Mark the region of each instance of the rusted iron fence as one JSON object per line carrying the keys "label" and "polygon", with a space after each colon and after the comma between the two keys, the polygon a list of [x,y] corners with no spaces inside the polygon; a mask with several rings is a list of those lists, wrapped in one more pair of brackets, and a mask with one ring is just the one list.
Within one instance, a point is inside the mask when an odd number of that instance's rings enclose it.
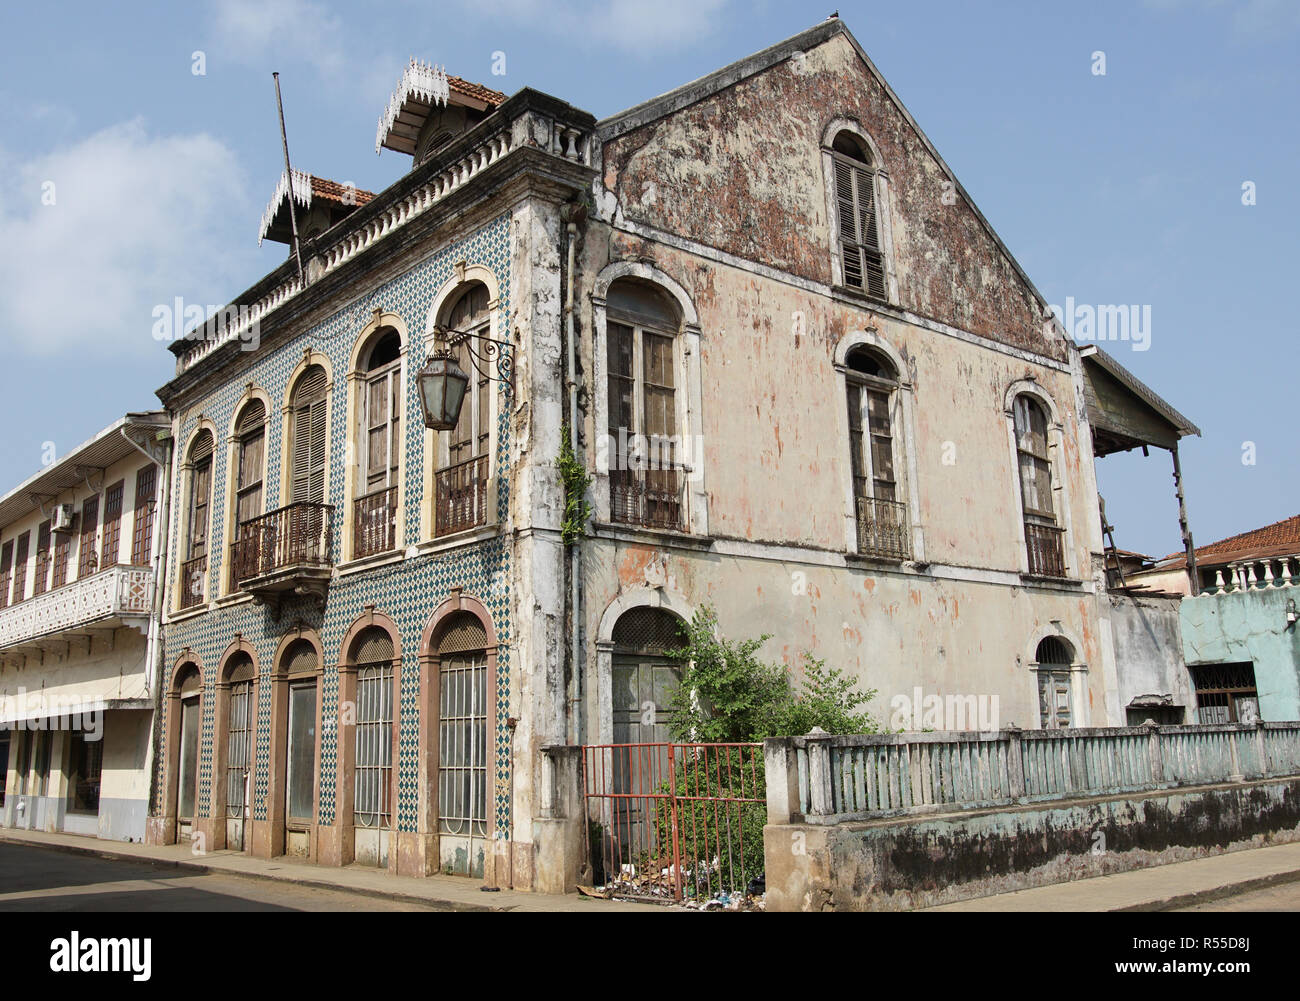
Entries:
{"label": "rusted iron fence", "polygon": [[700,744],[646,743],[585,746],[583,757],[583,782],[588,821],[588,850],[595,883],[618,895],[704,901],[722,894],[743,894],[764,871],[763,828],[767,816],[762,744]]}

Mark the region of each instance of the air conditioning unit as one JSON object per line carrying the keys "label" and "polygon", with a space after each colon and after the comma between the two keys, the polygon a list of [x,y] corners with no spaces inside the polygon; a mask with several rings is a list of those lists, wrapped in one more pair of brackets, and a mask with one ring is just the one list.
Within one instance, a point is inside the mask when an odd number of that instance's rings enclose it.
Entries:
{"label": "air conditioning unit", "polygon": [[52,527],[55,532],[70,532],[74,529],[75,511],[72,504],[60,504],[54,508],[52,516]]}

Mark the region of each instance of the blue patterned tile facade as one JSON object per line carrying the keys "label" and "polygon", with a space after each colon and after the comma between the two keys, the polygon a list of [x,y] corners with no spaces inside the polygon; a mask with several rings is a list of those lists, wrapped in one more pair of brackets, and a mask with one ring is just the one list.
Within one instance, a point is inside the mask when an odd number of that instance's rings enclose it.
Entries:
{"label": "blue patterned tile facade", "polygon": [[[443,553],[422,555],[331,581],[324,610],[310,600],[285,601],[278,617],[270,606],[245,602],[214,609],[166,626],[167,661],[174,666],[184,647],[193,650],[204,666],[198,814],[209,817],[214,761],[214,717],[218,659],[238,633],[256,649],[260,672],[253,798],[254,819],[266,820],[270,773],[271,671],[277,645],[300,624],[321,636],[325,660],[320,696],[322,721],[336,720],[339,709],[338,663],[344,634],[370,604],[397,623],[401,646],[396,816],[398,831],[416,832],[418,815],[419,682],[419,649],[422,632],[435,608],[456,588],[479,599],[489,610],[499,640],[496,703],[497,763],[492,794],[494,829],[509,830],[510,778],[508,715],[511,633],[509,612],[510,548],[504,536]],[[229,483],[224,438],[249,382],[266,392],[271,402],[266,438],[266,475],[263,491],[269,508],[281,494],[282,419],[289,379],[308,347],[328,356],[332,369],[328,503],[334,505],[334,561],[342,560],[347,445],[347,371],[357,338],[377,307],[400,315],[410,334],[404,391],[404,548],[420,542],[420,509],[431,480],[425,455],[422,410],[412,375],[424,362],[426,318],[437,291],[454,276],[457,262],[486,266],[497,278],[500,315],[509,315],[509,216],[503,215],[465,239],[452,244],[231,376],[229,382],[203,401],[189,404],[178,442],[178,470],[200,415],[216,425],[218,440],[213,459],[213,508],[224,512]],[[334,824],[338,760],[337,727],[325,723],[319,735],[319,824]],[[498,396],[495,459],[499,524],[508,524],[509,408],[504,388]],[[184,512],[182,503],[173,505],[171,582],[176,580]],[[213,518],[208,550],[212,555],[229,553],[221,514]],[[212,558],[208,571],[208,595],[220,594],[220,574],[228,572],[225,561]],[[187,489],[178,475],[175,497],[183,498]],[[159,760],[154,786],[160,788],[163,762]]]}

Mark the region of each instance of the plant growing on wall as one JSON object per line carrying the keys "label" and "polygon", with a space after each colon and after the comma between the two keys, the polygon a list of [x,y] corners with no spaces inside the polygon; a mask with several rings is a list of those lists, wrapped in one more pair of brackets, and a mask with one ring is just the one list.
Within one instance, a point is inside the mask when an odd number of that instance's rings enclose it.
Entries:
{"label": "plant growing on wall", "polygon": [[562,541],[567,547],[584,534],[592,510],[584,497],[592,479],[573,451],[568,425],[562,427],[560,454],[557,463],[565,491],[565,507],[562,525]]}

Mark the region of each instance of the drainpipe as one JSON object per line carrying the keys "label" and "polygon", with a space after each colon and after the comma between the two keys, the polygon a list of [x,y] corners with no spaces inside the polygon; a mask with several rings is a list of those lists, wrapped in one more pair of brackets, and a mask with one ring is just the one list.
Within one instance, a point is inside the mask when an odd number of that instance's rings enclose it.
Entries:
{"label": "drainpipe", "polygon": [[[145,432],[155,434],[161,430],[167,430],[167,440],[160,458],[157,452],[142,444],[128,433],[131,428],[129,424],[120,429],[124,438],[158,467],[157,506],[159,517],[155,522],[151,551],[151,566],[153,573],[150,622],[147,647],[146,674],[146,687],[153,695],[154,711],[151,727],[152,753],[149,764],[151,770],[157,764],[161,734],[162,704],[161,682],[163,652],[162,619],[166,593],[166,569],[171,497],[171,472],[174,449],[174,441],[169,428],[162,429],[154,425],[145,425]],[[149,799],[151,808],[154,790],[151,777]]]}
{"label": "drainpipe", "polygon": [[[576,341],[574,315],[576,244],[578,224],[585,216],[585,207],[580,203],[568,203],[561,209],[561,219],[565,222],[566,272],[564,308],[566,351],[565,385],[568,395],[568,423],[571,448],[575,456],[580,456],[576,372]],[[580,743],[582,733],[581,706],[583,696],[580,639],[580,593],[579,578],[581,543],[577,540],[569,545],[570,579],[570,675],[566,695],[566,743]]]}

